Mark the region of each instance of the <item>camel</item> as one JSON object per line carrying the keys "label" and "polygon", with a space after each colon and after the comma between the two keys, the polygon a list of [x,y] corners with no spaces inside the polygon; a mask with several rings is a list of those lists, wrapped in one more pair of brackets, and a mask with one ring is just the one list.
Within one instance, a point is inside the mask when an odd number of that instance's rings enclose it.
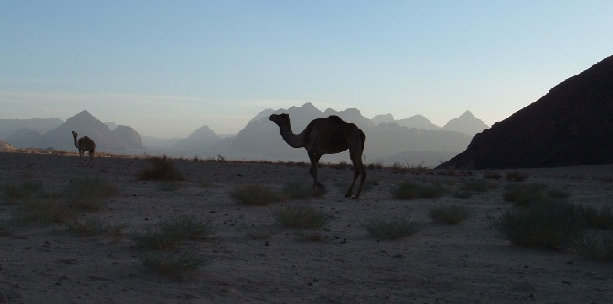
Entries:
{"label": "camel", "polygon": [[364,149],[365,133],[354,124],[343,121],[340,117],[333,115],[326,118],[319,118],[312,120],[306,128],[299,134],[293,134],[289,115],[285,113],[270,115],[269,120],[272,121],[280,127],[280,134],[286,143],[295,148],[305,148],[311,161],[311,167],[309,171],[313,179],[313,189],[322,189],[323,185],[318,180],[317,166],[320,159],[323,154],[335,154],[349,149],[350,158],[353,164],[354,176],[351,184],[345,196],[350,198],[357,178],[361,176],[360,183],[354,199],[359,199],[359,198],[366,175],[365,168],[362,162],[362,154]]}
{"label": "camel", "polygon": [[[93,162],[96,145],[92,139],[87,136],[81,137],[77,142],[77,133],[73,129],[72,134],[74,139],[74,143],[79,152],[80,157],[81,161],[80,166],[84,165],[93,167]],[[86,150],[89,154],[89,159],[86,164],[84,164],[83,157]]]}

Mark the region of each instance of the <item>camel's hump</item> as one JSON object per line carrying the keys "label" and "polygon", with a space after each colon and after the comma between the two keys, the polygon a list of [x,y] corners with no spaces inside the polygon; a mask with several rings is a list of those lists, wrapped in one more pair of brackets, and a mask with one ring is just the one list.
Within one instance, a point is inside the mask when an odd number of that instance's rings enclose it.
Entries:
{"label": "camel's hump", "polygon": [[342,123],[346,122],[339,117],[339,116],[333,115],[331,115],[327,118],[337,123]]}

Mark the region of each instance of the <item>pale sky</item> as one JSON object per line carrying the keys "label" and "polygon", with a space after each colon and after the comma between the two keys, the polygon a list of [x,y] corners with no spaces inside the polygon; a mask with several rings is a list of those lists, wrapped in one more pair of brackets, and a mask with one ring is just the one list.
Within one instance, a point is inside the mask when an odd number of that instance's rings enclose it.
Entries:
{"label": "pale sky", "polygon": [[301,0],[145,1],[128,0],[22,1],[0,0],[0,118],[68,118],[85,109],[102,121],[132,126],[143,135],[162,137],[186,137],[195,129],[207,125],[218,133],[235,133],[245,126],[248,120],[265,108],[286,108],[311,102],[322,111],[329,107],[339,111],[355,106],[367,117],[391,113],[398,119],[421,114],[439,126],[469,110],[490,125],[507,117],[546,94],[551,87],[613,54],[613,1],[522,1],[457,1],[334,1]]}

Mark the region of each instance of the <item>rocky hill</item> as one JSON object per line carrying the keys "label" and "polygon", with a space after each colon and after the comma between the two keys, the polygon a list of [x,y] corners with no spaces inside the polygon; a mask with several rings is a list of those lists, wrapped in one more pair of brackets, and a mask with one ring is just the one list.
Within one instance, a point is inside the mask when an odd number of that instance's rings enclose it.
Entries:
{"label": "rocky hill", "polygon": [[64,121],[58,118],[34,118],[32,119],[0,119],[0,139],[4,139],[14,134],[17,130],[26,129],[35,131],[39,134],[43,134],[61,125]]}
{"label": "rocky hill", "polygon": [[80,135],[77,137],[87,136],[95,141],[97,151],[113,151],[124,150],[125,146],[117,136],[111,132],[107,125],[97,119],[87,111],[83,111],[68,119],[65,123],[43,135],[44,146],[60,150],[71,150],[75,149],[74,142],[71,133],[73,129]]}
{"label": "rocky hill", "polygon": [[175,148],[179,150],[194,151],[203,151],[209,148],[220,141],[222,139],[214,131],[207,126],[202,126],[202,127],[192,132],[187,138],[176,141]]}
{"label": "rocky hill", "polygon": [[473,168],[477,169],[494,168],[545,167],[613,163],[613,141],[611,137],[613,126],[613,56],[610,56],[581,73],[566,80],[554,87],[543,97],[504,120],[475,136],[466,150],[442,165],[438,168]]}
{"label": "rocky hill", "polygon": [[473,135],[481,132],[485,129],[489,128],[483,121],[475,117],[470,111],[465,111],[460,117],[451,119],[448,123],[443,126],[442,130],[454,131],[466,134]]}

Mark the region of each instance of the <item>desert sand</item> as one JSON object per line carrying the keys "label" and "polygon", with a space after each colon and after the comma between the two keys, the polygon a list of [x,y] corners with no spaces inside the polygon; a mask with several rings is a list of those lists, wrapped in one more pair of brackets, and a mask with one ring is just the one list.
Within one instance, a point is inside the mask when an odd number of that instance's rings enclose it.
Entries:
{"label": "desert sand", "polygon": [[[488,180],[498,186],[484,193],[476,193],[469,199],[454,198],[448,195],[435,199],[398,200],[390,192],[393,186],[403,181],[454,183],[469,178],[482,179],[484,171],[473,171],[471,176],[440,175],[430,171],[420,173],[385,168],[367,169],[367,181],[371,184],[358,201],[342,197],[353,176],[350,168],[320,167],[319,177],[329,190],[323,196],[305,200],[289,199],[266,206],[252,206],[236,203],[229,193],[239,185],[258,184],[280,191],[288,181],[311,182],[307,167],[295,164],[180,160],[174,160],[175,167],[187,177],[176,190],[162,190],[158,182],[137,180],[138,173],[151,164],[143,158],[98,157],[93,168],[80,167],[75,153],[65,155],[4,152],[0,154],[0,185],[27,179],[41,180],[48,191],[61,188],[78,178],[99,177],[119,188],[119,194],[109,199],[103,211],[80,214],[81,218],[98,217],[112,224],[128,226],[120,237],[101,236],[87,237],[76,236],[61,225],[22,225],[7,235],[0,235],[0,303],[611,303],[613,299],[613,263],[590,260],[574,253],[518,247],[506,240],[492,225],[498,217],[513,206],[501,198],[507,180]],[[190,215],[212,219],[218,230],[208,239],[192,243],[189,248],[207,257],[207,263],[189,278],[180,279],[154,273],[145,267],[139,258],[143,251],[136,247],[132,235],[173,215]],[[598,206],[613,205],[613,165],[559,168],[514,170],[528,174],[528,181],[559,187],[571,192],[570,202]],[[291,204],[312,206],[331,216],[325,227],[314,232],[284,228],[273,217],[275,210]],[[379,240],[369,235],[362,225],[368,218],[408,216],[422,226],[416,234],[397,240]],[[428,216],[428,207],[452,203],[464,205],[472,209],[472,217],[458,225],[448,225],[435,222]],[[0,223],[11,220],[17,206],[5,201],[0,203]],[[322,239],[308,242],[303,235],[316,232]]]}

